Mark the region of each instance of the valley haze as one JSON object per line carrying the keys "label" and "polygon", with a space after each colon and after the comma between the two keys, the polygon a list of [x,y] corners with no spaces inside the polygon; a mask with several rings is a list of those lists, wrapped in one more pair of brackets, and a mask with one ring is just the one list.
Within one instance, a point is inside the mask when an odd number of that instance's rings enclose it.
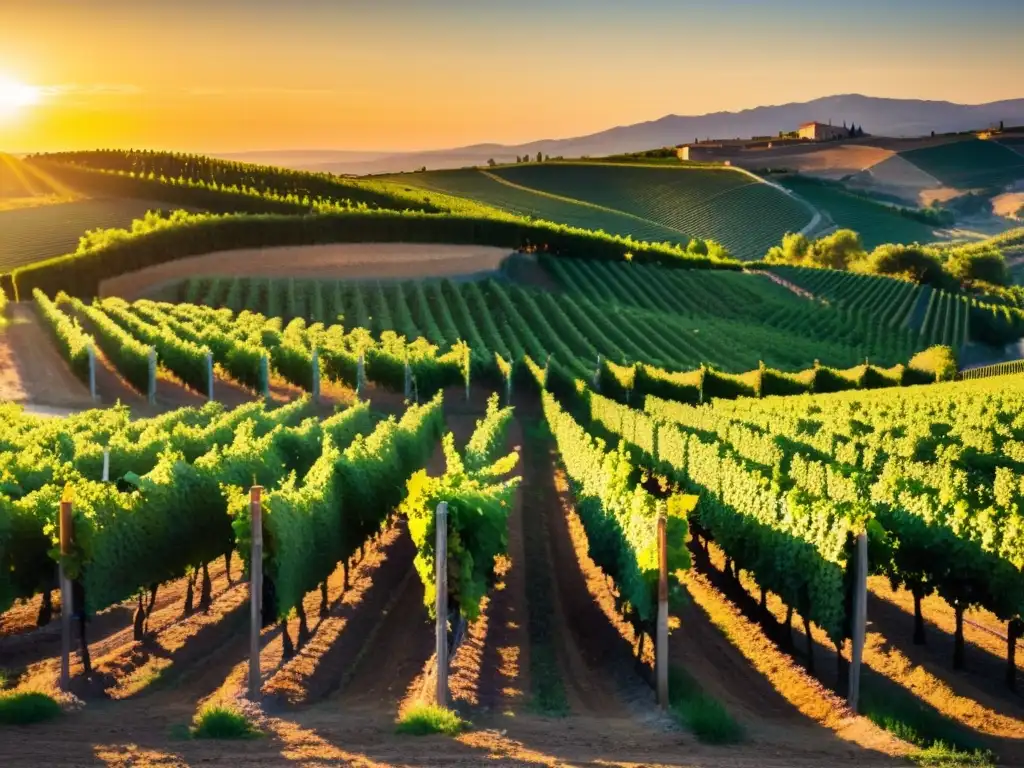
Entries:
{"label": "valley haze", "polygon": [[343,174],[370,174],[412,171],[425,166],[431,170],[481,165],[493,158],[497,162],[514,162],[517,156],[539,152],[554,157],[604,156],[702,140],[777,135],[781,131],[792,131],[805,122],[855,123],[871,135],[900,138],[984,129],[1002,122],[1007,126],[1024,125],[1024,98],[972,105],[941,101],[883,98],[854,94],[828,96],[805,102],[757,107],[736,112],[721,112],[692,116],[671,114],[655,120],[615,127],[589,135],[559,139],[543,139],[521,144],[483,143],[447,149],[406,152],[325,150],[279,150],[215,153],[218,157],[256,163],[277,164],[298,169]]}

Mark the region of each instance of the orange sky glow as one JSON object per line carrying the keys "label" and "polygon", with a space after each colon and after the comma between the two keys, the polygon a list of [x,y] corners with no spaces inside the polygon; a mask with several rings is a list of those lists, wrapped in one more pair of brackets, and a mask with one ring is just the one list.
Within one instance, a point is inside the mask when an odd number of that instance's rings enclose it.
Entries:
{"label": "orange sky glow", "polygon": [[[503,3],[296,0],[288,3],[240,1],[154,3],[117,0],[1,0],[0,5],[0,75],[39,88],[39,103],[0,119],[0,150],[23,152],[102,147],[144,147],[198,151],[290,149],[412,150],[491,142],[513,143],[578,135],[670,114],[694,114],[805,100],[836,93],[941,99],[973,103],[1023,96],[1024,56],[1012,39],[1022,28],[1005,20],[1022,16],[1017,0],[1002,3],[1002,18],[962,17],[939,2],[931,20],[893,10],[873,28],[871,6],[880,12],[890,4],[864,0],[854,15],[845,3],[811,17],[803,0],[781,0],[769,11],[748,0],[722,0],[717,4],[641,0],[630,4],[560,1]],[[1007,52],[998,67],[991,66],[991,50]]]}

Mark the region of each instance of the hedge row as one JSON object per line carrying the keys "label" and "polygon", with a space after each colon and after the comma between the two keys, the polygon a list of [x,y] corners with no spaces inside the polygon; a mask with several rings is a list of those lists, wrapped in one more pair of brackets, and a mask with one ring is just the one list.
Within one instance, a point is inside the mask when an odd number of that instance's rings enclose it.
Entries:
{"label": "hedge row", "polygon": [[114,366],[137,391],[144,394],[149,393],[150,379],[149,357],[151,348],[140,342],[113,320],[100,307],[87,305],[75,297],[69,303],[77,312],[87,320],[95,332],[98,344]]}
{"label": "hedge row", "polygon": [[78,378],[85,383],[89,384],[89,348],[93,346],[93,339],[83,331],[81,327],[40,291],[36,290],[33,294],[37,309],[47,328],[55,340],[62,355]]}
{"label": "hedge row", "polygon": [[[643,363],[623,366],[604,360],[595,381],[587,381],[588,385],[596,384],[602,393],[621,402],[627,402],[650,394],[665,399],[695,404],[712,398],[727,399],[808,393],[825,393],[859,389],[872,389],[952,380],[956,374],[956,360],[950,348],[937,346],[916,354],[906,365],[882,368],[867,364],[844,370],[819,365],[798,373],[787,373],[763,366],[744,374],[728,374],[705,366],[694,371],[671,372]],[[574,390],[577,372],[559,361],[550,360],[547,373],[547,388],[561,396]]]}
{"label": "hedge row", "polygon": [[627,238],[515,217],[495,218],[378,210],[355,210],[303,215],[262,215],[182,216],[171,226],[107,239],[103,244],[16,269],[6,278],[17,296],[38,288],[52,295],[62,290],[85,299],[98,295],[101,281],[131,271],[185,257],[226,250],[281,246],[294,246],[344,242],[399,242],[485,245],[512,249],[534,249],[582,258],[617,260],[629,257],[637,261],[668,263],[691,268],[741,269],[740,263],[690,255],[678,248],[659,244],[638,243]]}

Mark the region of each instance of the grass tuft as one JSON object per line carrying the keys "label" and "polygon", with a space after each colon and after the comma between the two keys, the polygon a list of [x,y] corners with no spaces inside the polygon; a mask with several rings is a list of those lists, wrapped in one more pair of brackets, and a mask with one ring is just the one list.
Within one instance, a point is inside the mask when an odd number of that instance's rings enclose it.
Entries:
{"label": "grass tuft", "polygon": [[461,718],[454,711],[431,704],[414,706],[407,711],[396,724],[396,733],[419,736],[439,733],[452,736],[458,734],[467,728],[469,723]]}
{"label": "grass tuft", "polygon": [[733,744],[741,742],[744,737],[743,728],[730,714],[721,703],[701,690],[699,685],[686,671],[679,667],[671,666],[669,672],[669,688],[670,710],[680,724],[692,731],[701,742],[712,744]]}
{"label": "grass tuft", "polygon": [[956,766],[991,766],[995,764],[993,755],[977,740],[951,720],[923,704],[910,694],[902,690],[881,690],[869,673],[862,678],[861,689],[860,712],[881,728],[921,749],[908,757],[919,765],[940,768],[952,768]]}
{"label": "grass tuft", "polygon": [[936,741],[929,747],[908,756],[915,764],[929,768],[947,768],[986,767],[995,765],[994,758],[990,752],[979,750],[964,752],[948,745],[941,741]]}
{"label": "grass tuft", "polygon": [[234,707],[222,705],[211,705],[203,708],[196,716],[190,732],[193,738],[222,739],[245,739],[254,738],[262,735],[262,731],[242,712]]}
{"label": "grass tuft", "polygon": [[58,717],[62,711],[60,704],[53,698],[45,694],[37,692],[21,692],[19,693],[7,693],[0,695],[0,724],[11,725],[25,725],[49,720]]}

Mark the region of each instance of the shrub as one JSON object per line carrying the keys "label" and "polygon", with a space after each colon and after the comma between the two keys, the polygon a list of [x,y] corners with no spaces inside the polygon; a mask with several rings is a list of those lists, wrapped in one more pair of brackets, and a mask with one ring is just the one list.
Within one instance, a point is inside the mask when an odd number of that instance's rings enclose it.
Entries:
{"label": "shrub", "polygon": [[950,381],[955,378],[958,370],[958,363],[953,349],[947,346],[936,345],[921,352],[911,358],[907,368],[907,372],[913,380],[929,383],[934,382]]}
{"label": "shrub", "polygon": [[195,738],[224,739],[245,739],[257,737],[263,733],[240,709],[227,705],[207,705],[198,712],[195,718],[190,733]]}
{"label": "shrub", "polygon": [[944,272],[942,263],[932,251],[920,245],[905,245],[887,244],[878,247],[869,256],[864,266],[864,271],[875,274],[896,275],[906,275],[915,282],[928,284],[938,287],[945,287],[951,282]]}
{"label": "shrub", "polygon": [[986,244],[981,246],[965,247],[954,250],[949,256],[946,262],[946,271],[961,283],[972,282],[981,282],[1003,286],[1009,282],[1009,272],[1003,253],[995,246]]}
{"label": "shrub", "polygon": [[419,736],[439,733],[447,735],[457,735],[468,727],[469,723],[450,710],[436,705],[417,705],[407,710],[396,725],[396,733]]}
{"label": "shrub", "polygon": [[11,725],[23,725],[46,721],[61,715],[62,709],[56,700],[45,694],[37,692],[0,693],[0,724]]}

